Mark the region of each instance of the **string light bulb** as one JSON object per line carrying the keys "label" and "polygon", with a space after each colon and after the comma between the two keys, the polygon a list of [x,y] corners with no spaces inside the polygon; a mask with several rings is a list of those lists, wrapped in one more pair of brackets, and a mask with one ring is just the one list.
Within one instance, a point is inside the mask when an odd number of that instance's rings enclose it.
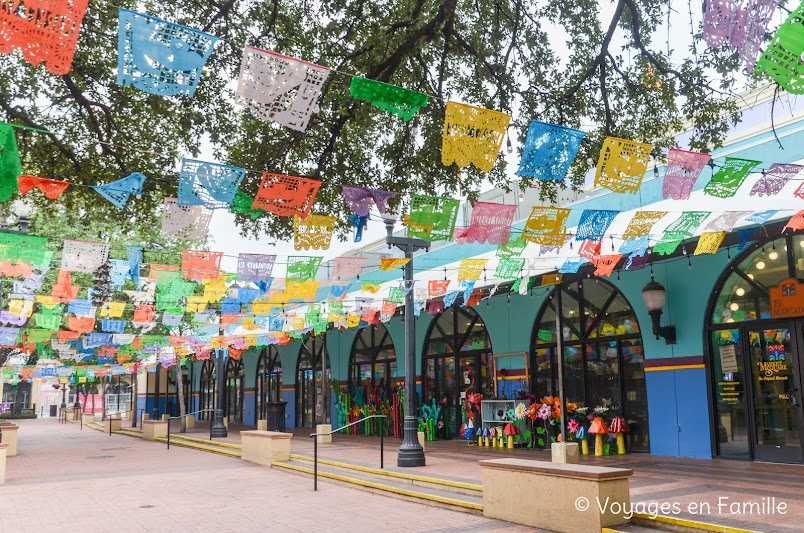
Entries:
{"label": "string light bulb", "polygon": [[510,132],[507,136],[507,152],[508,154],[512,154],[513,153],[513,149],[512,142],[510,136]]}
{"label": "string light bulb", "polygon": [[779,255],[777,251],[776,252],[775,242],[774,240],[772,247],[772,249],[768,256],[770,260],[777,260]]}

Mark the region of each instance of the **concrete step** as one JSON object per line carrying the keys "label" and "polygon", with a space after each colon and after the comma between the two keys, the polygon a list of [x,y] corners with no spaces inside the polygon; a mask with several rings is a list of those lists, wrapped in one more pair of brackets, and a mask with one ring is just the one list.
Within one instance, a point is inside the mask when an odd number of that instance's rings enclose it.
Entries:
{"label": "concrete step", "polygon": [[[382,469],[318,458],[319,467],[326,465],[328,471],[349,475],[354,472],[361,472],[388,479],[393,479],[413,486],[434,488],[441,491],[482,497],[482,486],[465,480],[436,478],[399,471],[395,466],[388,466]],[[291,459],[306,462],[308,467],[312,468],[313,462],[313,457],[294,454],[290,454]]]}
{"label": "concrete step", "polygon": [[[172,434],[171,435],[170,445],[184,447],[193,449],[227,456],[236,458],[240,458],[241,454],[240,452],[227,447],[219,446],[213,441],[205,441],[212,444],[203,444],[191,441]],[[155,441],[162,443],[167,443],[167,438],[155,438]]]}
{"label": "concrete step", "polygon": [[[382,494],[406,500],[474,514],[482,514],[482,492],[472,491],[474,495],[457,493],[443,485],[439,486],[434,478],[426,486],[420,485],[413,487],[410,479],[372,473],[362,469],[347,469],[341,466],[333,466],[319,462],[318,473],[319,478],[375,493]],[[289,462],[274,462],[273,466],[298,474],[313,477],[313,466],[309,461],[292,458]]]}
{"label": "concrete step", "polygon": [[171,445],[176,440],[180,440],[193,443],[239,450],[241,449],[241,445],[222,441],[216,441],[194,437],[191,437],[184,434],[179,434],[171,433]]}
{"label": "concrete step", "polygon": [[123,429],[116,431],[114,431],[114,434],[118,434],[133,437],[142,439],[143,437],[142,432],[140,431],[136,431],[132,429],[128,428],[123,428]]}

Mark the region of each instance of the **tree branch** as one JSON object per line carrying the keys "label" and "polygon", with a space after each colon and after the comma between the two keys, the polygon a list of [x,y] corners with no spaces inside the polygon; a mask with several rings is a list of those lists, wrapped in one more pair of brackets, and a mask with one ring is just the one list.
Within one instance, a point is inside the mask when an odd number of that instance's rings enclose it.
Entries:
{"label": "tree branch", "polygon": [[627,0],[619,0],[609,27],[601,44],[601,51],[578,79],[576,83],[566,90],[561,96],[551,103],[551,106],[561,102],[565,102],[575,95],[587,79],[594,74],[602,62],[604,62],[608,49],[621,17]]}
{"label": "tree branch", "polygon": [[[0,107],[12,118],[18,119],[23,122],[26,126],[44,130],[48,130],[48,128],[32,120],[25,111],[10,105],[4,98],[0,97]],[[54,133],[48,133],[44,135],[47,135],[65,157],[70,160],[76,172],[81,172],[82,168],[80,163],[75,153],[63,143],[59,139]]]}
{"label": "tree branch", "polygon": [[[105,143],[112,139],[109,137],[105,138],[97,116],[93,108],[96,107],[103,111],[110,133],[113,129],[114,123],[111,110],[107,105],[97,102],[88,99],[77,86],[71,76],[69,74],[61,76],[67,87],[77,104],[86,111],[93,129],[97,138],[101,143]],[[128,173],[128,169],[122,158],[117,150],[113,150],[106,144],[100,144],[101,148],[104,153],[113,157],[123,173]]]}

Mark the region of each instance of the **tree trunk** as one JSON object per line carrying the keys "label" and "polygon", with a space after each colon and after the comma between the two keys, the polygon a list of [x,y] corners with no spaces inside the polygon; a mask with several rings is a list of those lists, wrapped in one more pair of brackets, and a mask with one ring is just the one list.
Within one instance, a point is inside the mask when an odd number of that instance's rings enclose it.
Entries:
{"label": "tree trunk", "polygon": [[102,380],[100,386],[101,393],[102,409],[102,420],[105,420],[108,415],[107,408],[107,403],[106,398],[108,389],[108,385],[106,385],[102,382],[106,380]]}
{"label": "tree trunk", "polygon": [[179,411],[181,433],[186,432],[186,410],[184,398],[185,395],[182,369],[180,359],[175,366],[177,391],[177,399]]}
{"label": "tree trunk", "polygon": [[96,401],[95,399],[98,388],[97,385],[93,385],[92,392],[91,401],[92,407],[90,412],[94,415],[95,411]]}
{"label": "tree trunk", "polygon": [[132,382],[131,393],[131,406],[130,410],[133,414],[133,420],[132,427],[136,427],[137,423],[138,410],[137,407],[137,393],[138,373],[136,372],[131,374],[130,374]]}
{"label": "tree trunk", "polygon": [[15,398],[13,409],[13,413],[16,415],[20,414],[23,407],[23,402],[22,400],[25,382],[21,380],[16,384],[15,389],[16,389]]}

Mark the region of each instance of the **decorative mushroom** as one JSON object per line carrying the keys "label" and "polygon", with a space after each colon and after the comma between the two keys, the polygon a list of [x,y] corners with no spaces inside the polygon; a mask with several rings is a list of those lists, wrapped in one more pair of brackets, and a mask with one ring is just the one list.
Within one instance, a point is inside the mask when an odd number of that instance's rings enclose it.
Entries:
{"label": "decorative mushroom", "polygon": [[484,445],[489,448],[490,444],[489,440],[490,434],[491,433],[489,429],[489,428],[483,428]]}
{"label": "decorative mushroom", "polygon": [[629,431],[629,427],[625,419],[621,416],[617,416],[612,421],[609,431],[612,433],[616,434],[617,452],[618,455],[624,455],[626,454],[624,438],[624,433]]}
{"label": "decorative mushroom", "polygon": [[476,430],[475,435],[476,435],[478,439],[477,443],[478,447],[482,447],[483,446],[483,442],[484,428],[480,427],[479,426]]}
{"label": "decorative mushroom", "polygon": [[606,423],[600,416],[594,418],[588,430],[588,434],[596,434],[595,443],[595,456],[603,456],[603,435],[609,433]]}
{"label": "decorative mushroom", "polygon": [[516,426],[512,423],[510,423],[505,426],[504,432],[507,437],[507,449],[514,449],[514,437],[518,432]]}
{"label": "decorative mushroom", "polygon": [[584,425],[580,425],[577,430],[575,434],[575,438],[580,442],[582,455],[589,455],[588,438],[587,433],[587,429]]}

